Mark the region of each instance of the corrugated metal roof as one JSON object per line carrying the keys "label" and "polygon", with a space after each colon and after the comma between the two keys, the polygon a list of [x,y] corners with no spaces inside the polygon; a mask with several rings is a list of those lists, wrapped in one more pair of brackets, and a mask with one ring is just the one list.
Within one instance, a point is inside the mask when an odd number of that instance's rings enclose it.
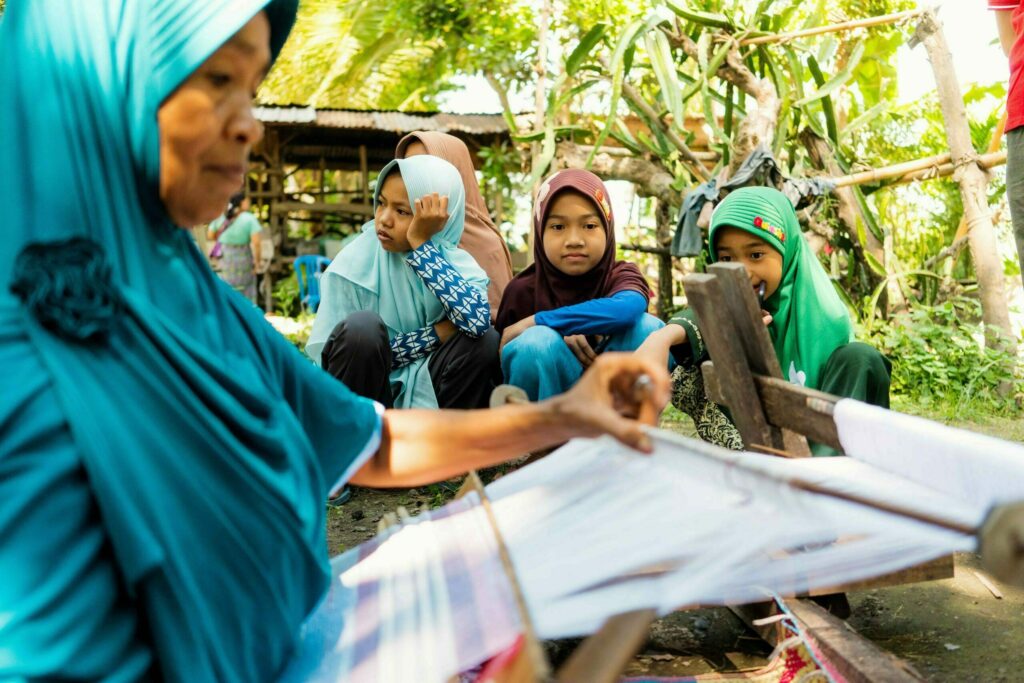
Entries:
{"label": "corrugated metal roof", "polygon": [[361,130],[377,130],[398,133],[406,133],[418,130],[428,130],[442,132],[460,132],[472,134],[493,134],[507,132],[507,126],[501,114],[457,114],[441,113],[411,114],[399,112],[335,110],[316,110],[310,107],[288,106],[261,106],[255,108],[256,118],[265,123],[279,123],[309,125],[331,128]]}

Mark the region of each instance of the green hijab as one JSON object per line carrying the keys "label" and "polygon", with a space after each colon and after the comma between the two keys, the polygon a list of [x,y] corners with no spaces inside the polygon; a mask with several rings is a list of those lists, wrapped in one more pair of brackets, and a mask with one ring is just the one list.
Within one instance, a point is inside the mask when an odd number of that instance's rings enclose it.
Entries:
{"label": "green hijab", "polygon": [[774,319],[768,328],[784,377],[794,383],[817,389],[823,367],[834,351],[852,340],[852,324],[846,307],[802,234],[794,208],[788,198],[781,191],[765,187],[746,187],[732,191],[717,207],[712,217],[709,235],[712,262],[716,257],[715,241],[717,232],[724,227],[734,227],[761,239],[783,256],[782,277],[778,288],[765,302],[765,307]]}

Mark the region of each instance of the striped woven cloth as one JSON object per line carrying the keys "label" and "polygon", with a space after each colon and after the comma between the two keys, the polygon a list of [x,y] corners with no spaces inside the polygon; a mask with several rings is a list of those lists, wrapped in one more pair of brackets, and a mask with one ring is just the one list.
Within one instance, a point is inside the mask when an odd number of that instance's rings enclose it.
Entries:
{"label": "striped woven cloth", "polygon": [[329,594],[305,624],[294,659],[281,680],[322,682],[347,681],[443,681],[492,657],[513,644],[522,629],[510,583],[501,564],[494,532],[476,494],[470,494],[440,509],[419,515],[332,560],[333,580]]}

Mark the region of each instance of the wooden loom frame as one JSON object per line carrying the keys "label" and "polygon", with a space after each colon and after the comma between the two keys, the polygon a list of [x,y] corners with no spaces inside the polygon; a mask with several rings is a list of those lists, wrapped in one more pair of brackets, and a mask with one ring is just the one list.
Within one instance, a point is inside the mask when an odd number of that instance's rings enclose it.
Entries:
{"label": "wooden loom frame", "polygon": [[[688,275],[683,282],[700,322],[700,330],[712,359],[702,366],[707,394],[715,402],[729,407],[747,448],[787,457],[809,457],[807,437],[842,450],[832,413],[837,397],[785,382],[745,270],[741,264],[725,263],[709,266],[709,273]],[[651,623],[659,617],[655,609],[636,610],[610,617],[597,632],[583,641],[556,674],[552,669],[537,638],[516,573],[481,480],[475,471],[470,472],[456,498],[476,491],[494,531],[502,564],[510,583],[523,626],[522,645],[488,680],[497,683],[536,683],[556,680],[560,683],[615,683],[622,670],[646,640]],[[890,586],[953,577],[952,556],[868,580],[815,590],[784,603],[803,634],[811,638],[834,670],[851,683],[907,683],[923,680],[913,667],[858,635],[844,622],[807,598],[847,591]],[[779,614],[775,602],[731,607],[733,611],[773,646],[783,639],[783,627],[777,619],[762,625],[759,620]],[[381,531],[408,514],[400,508],[398,514],[390,513],[381,519]]]}
{"label": "wooden loom frame", "polygon": [[[746,448],[784,457],[810,457],[807,438],[843,451],[832,414],[838,397],[790,383],[783,376],[745,268],[736,262],[709,265],[707,274],[691,274],[684,279],[684,287],[699,322],[699,329],[712,360],[701,367],[708,399],[728,407]],[[922,680],[912,667],[857,635],[849,626],[805,598],[787,603],[804,631],[819,644],[831,662],[848,681],[905,681]],[[918,566],[867,580],[811,591],[808,595],[815,596],[953,577],[953,556],[947,556]],[[773,612],[774,603],[733,608],[748,624]],[[776,625],[755,629],[770,642],[776,642],[780,629]]]}

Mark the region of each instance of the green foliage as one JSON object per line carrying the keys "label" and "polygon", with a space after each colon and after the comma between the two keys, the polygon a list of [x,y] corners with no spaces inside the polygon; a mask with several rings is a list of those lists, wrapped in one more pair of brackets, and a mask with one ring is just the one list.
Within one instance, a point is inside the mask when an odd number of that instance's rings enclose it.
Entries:
{"label": "green foliage", "polygon": [[372,3],[355,0],[303,0],[293,36],[259,94],[261,101],[273,103],[301,103],[315,106],[363,109],[436,110],[437,96],[451,87],[451,80],[456,74],[484,73],[510,83],[528,78],[536,37],[531,6],[526,0],[384,0]]}
{"label": "green foliage", "polygon": [[[1013,375],[1014,359],[1003,350],[982,347],[983,328],[974,321],[980,318],[980,305],[972,299],[959,298],[934,306],[918,305],[881,327],[860,335],[862,339],[874,345],[893,362],[892,392],[921,405],[971,407],[991,412],[1006,412],[1016,410],[1015,398],[1022,388],[1021,377]],[[1013,387],[1008,397],[1001,396],[998,390],[1001,384]]]}
{"label": "green foliage", "polygon": [[280,315],[286,317],[291,317],[299,315],[302,309],[299,298],[299,289],[298,282],[293,273],[285,277],[283,277],[275,282],[272,293],[275,311]]}

